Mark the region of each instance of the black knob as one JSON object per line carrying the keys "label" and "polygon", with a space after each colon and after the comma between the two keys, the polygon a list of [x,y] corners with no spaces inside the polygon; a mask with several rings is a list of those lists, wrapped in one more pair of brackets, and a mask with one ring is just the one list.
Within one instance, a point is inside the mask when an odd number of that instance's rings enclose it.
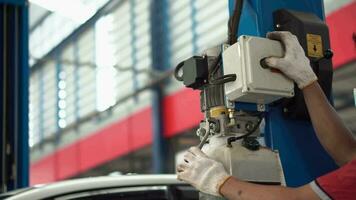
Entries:
{"label": "black knob", "polygon": [[324,51],[324,58],[327,59],[331,59],[332,58],[334,54],[332,50],[330,49],[328,49]]}
{"label": "black knob", "polygon": [[260,146],[260,145],[256,138],[254,137],[249,137],[245,138],[242,142],[242,146],[243,146],[248,149],[252,151],[254,151],[259,150]]}

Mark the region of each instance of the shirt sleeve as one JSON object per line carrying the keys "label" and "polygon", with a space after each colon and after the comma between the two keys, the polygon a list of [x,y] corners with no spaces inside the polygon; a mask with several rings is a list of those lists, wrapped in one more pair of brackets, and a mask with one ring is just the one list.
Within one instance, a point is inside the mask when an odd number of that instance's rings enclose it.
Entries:
{"label": "shirt sleeve", "polygon": [[320,199],[325,200],[354,200],[356,196],[356,159],[336,170],[318,178],[309,184],[314,192],[318,195]]}

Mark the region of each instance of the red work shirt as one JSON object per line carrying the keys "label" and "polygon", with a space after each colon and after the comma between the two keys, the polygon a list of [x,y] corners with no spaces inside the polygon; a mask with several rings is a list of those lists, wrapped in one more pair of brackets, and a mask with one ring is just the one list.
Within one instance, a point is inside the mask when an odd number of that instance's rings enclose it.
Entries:
{"label": "red work shirt", "polygon": [[346,164],[338,169],[332,172],[318,178],[310,183],[311,187],[318,196],[323,200],[356,200],[356,158],[350,162]]}

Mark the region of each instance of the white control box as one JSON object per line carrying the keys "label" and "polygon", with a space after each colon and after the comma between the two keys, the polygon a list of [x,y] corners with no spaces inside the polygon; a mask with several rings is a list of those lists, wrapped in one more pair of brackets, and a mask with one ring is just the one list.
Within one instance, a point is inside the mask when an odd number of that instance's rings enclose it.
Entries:
{"label": "white control box", "polygon": [[283,57],[284,51],[281,43],[280,42],[264,38],[248,36],[240,36],[237,43],[236,43],[224,50],[223,55],[223,64],[224,74],[236,74],[237,78],[234,82],[225,83],[225,94],[229,101],[245,102],[261,104],[268,104],[281,98],[286,97],[294,97],[294,83],[280,72],[276,70],[272,70],[269,68],[263,68],[260,63],[262,59],[270,56]]}

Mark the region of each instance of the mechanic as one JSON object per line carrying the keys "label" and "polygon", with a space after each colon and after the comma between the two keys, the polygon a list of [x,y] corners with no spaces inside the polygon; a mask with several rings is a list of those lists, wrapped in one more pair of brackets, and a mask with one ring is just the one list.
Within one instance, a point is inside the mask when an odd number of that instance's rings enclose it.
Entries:
{"label": "mechanic", "polygon": [[288,32],[271,32],[266,35],[270,39],[281,41],[285,48],[285,54],[283,58],[271,57],[266,59],[266,64],[273,68],[278,69],[291,79],[295,81],[304,94],[304,98],[309,112],[314,129],[320,142],[333,159],[340,167],[339,169],[320,177],[308,184],[297,188],[291,188],[280,186],[271,186],[254,184],[242,181],[228,174],[221,163],[211,159],[198,148],[194,147],[190,148],[184,156],[184,162],[177,166],[178,179],[182,180],[192,185],[202,192],[217,196],[224,197],[231,200],[255,200],[259,199],[270,200],[303,199],[314,200],[323,199],[347,200],[356,199],[356,141],[349,130],[346,127],[333,108],[329,103],[317,81],[317,78],[312,69],[303,49],[300,45],[296,36]]}

